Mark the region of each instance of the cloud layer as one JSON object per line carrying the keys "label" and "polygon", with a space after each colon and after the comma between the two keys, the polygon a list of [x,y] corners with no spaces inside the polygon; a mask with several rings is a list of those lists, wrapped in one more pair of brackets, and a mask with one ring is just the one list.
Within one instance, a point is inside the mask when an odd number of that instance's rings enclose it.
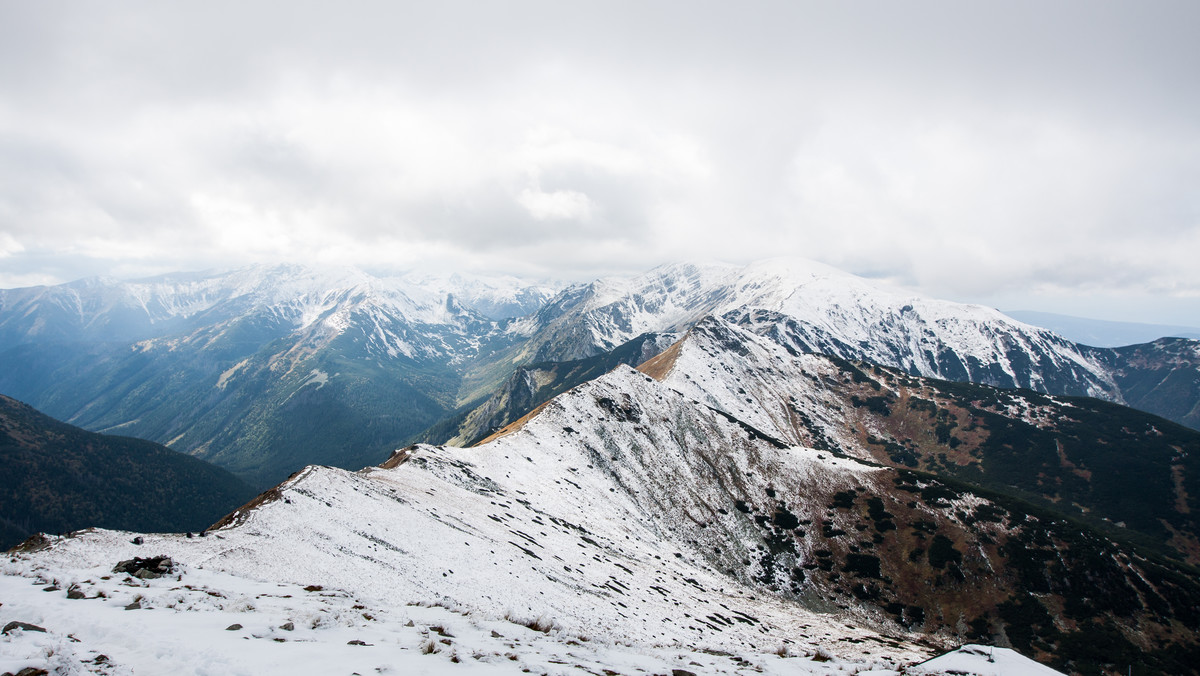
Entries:
{"label": "cloud layer", "polygon": [[1200,325],[1200,90],[1194,83],[1200,10],[1195,3],[839,3],[342,3],[44,3],[4,3],[0,14],[0,172],[0,286],[53,282],[90,274],[128,275],[275,260],[457,268],[577,279],[688,258],[746,261],[786,253],[814,258],[863,274],[891,278],[936,296],[1062,311],[1091,304],[1127,318]]}

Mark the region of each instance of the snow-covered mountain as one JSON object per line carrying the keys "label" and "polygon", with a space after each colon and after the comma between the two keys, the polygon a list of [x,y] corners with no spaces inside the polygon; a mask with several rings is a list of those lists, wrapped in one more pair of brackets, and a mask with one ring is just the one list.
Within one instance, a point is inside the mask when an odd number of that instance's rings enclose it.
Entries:
{"label": "snow-covered mountain", "polygon": [[354,468],[377,462],[391,449],[415,440],[470,440],[525,413],[545,398],[594,376],[596,363],[637,362],[604,356],[644,335],[677,335],[705,316],[723,317],[796,353],[819,353],[896,367],[915,375],[1097,397],[1137,406],[1195,427],[1200,406],[1200,366],[1187,355],[1195,340],[1156,350],[1107,350],[1078,346],[1050,332],[1016,322],[989,308],[925,299],[809,261],[776,258],[742,267],[719,264],[668,265],[634,277],[604,279],[555,291],[555,285],[448,274],[371,274],[354,270],[318,270],[297,266],[255,267],[231,272],[170,275],[131,282],[92,280],[54,287],[0,291],[0,391],[28,402],[58,418],[87,429],[140,436],[210,460],[265,488],[308,462]]}
{"label": "snow-covered mountain", "polygon": [[795,349],[894,366],[921,376],[1101,397],[1119,401],[1121,396],[1106,369],[1074,344],[1046,330],[1022,324],[993,309],[919,297],[810,261],[789,258],[763,261],[743,267],[685,264],[665,266],[631,279],[607,279],[569,289],[524,322],[539,322],[533,340],[538,358],[551,360],[576,359],[610,349],[644,332],[681,331],[704,315],[722,316]]}
{"label": "snow-covered mountain", "polygon": [[[967,638],[997,638],[1067,663],[1098,633],[1145,651],[1147,661],[1195,654],[1196,636],[1181,628],[1200,593],[1195,581],[1079,526],[1023,511],[1020,503],[1001,496],[986,498],[933,477],[867,463],[779,440],[717,397],[719,408],[674,389],[680,378],[718,372],[739,353],[714,341],[701,352],[647,365],[648,374],[624,366],[561,395],[483,445],[471,448],[418,446],[399,451],[381,467],[354,472],[325,467],[308,467],[200,537],[151,535],[96,531],[33,542],[0,564],[5,599],[0,620],[25,622],[80,641],[68,647],[81,663],[101,652],[112,665],[150,671],[237,670],[240,655],[265,653],[301,672],[325,668],[329,652],[360,669],[395,663],[433,673],[455,662],[486,671],[564,673],[638,666],[652,672],[829,674],[895,670]],[[170,557],[171,574],[146,580],[112,574],[113,566],[136,557]],[[1088,593],[1064,600],[1077,584],[1087,584]],[[1135,599],[1115,610],[1105,604]]]}
{"label": "snow-covered mountain", "polygon": [[1200,483],[1200,433],[1135,410],[1095,399],[1041,395],[1027,390],[1010,390],[910,376],[903,371],[811,353],[797,353],[771,340],[712,316],[693,325],[683,339],[639,367],[680,393],[749,424],[760,433],[792,445],[813,447],[868,462],[918,469],[1000,491],[1014,490],[1048,508],[1067,503],[1071,517],[1086,519],[1101,529],[1114,522],[1159,547],[1162,553],[1200,565],[1200,522],[1192,516],[1200,507],[1190,492]]}
{"label": "snow-covered mountain", "polygon": [[[508,277],[489,278],[456,274],[408,273],[376,276],[351,268],[318,269],[299,265],[279,265],[194,273],[176,273],[128,282],[104,278],[91,278],[56,286],[0,290],[0,344],[147,339],[255,315],[267,316],[292,330],[302,330],[319,321],[336,330],[346,324],[349,313],[375,313],[390,320],[375,323],[382,332],[390,321],[419,326],[460,325],[478,319],[500,320],[520,316],[538,309],[556,290],[554,284],[535,284]],[[396,336],[381,336],[381,344],[391,343],[402,353],[415,352]]]}
{"label": "snow-covered mountain", "polygon": [[520,310],[549,294],[549,287],[475,277],[415,275],[377,276],[350,269],[320,270],[290,265],[220,272],[173,275],[129,282],[90,280],[64,286],[0,291],[0,391],[22,398],[61,419],[89,429],[143,437],[212,460],[265,487],[311,461],[357,468],[378,461],[399,444],[455,410],[462,371],[474,360],[483,359],[521,339],[484,314]]}

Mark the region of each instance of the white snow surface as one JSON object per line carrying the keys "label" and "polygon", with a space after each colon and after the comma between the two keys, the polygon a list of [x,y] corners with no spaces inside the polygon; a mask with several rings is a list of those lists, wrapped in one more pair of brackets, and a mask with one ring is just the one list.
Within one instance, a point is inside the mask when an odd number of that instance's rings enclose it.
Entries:
{"label": "white snow surface", "polygon": [[1107,368],[1078,346],[1049,331],[1018,322],[992,308],[924,298],[802,258],[778,258],[753,263],[742,268],[721,264],[677,264],[662,266],[637,277],[601,279],[588,286],[581,300],[548,326],[547,340],[563,342],[556,326],[583,325],[591,335],[591,344],[567,343],[554,358],[571,359],[610,349],[646,332],[680,331],[706,315],[722,316],[795,348],[898,367],[924,376],[957,379],[970,367],[980,373],[999,368],[999,373],[982,375],[983,382],[1007,385],[1009,378],[1021,386],[1043,389],[1045,373],[1065,371],[1084,382],[1089,394],[1120,401],[1118,391]]}
{"label": "white snow surface", "polygon": [[972,644],[968,644],[923,663],[909,668],[906,673],[916,675],[933,675],[952,674],[964,676],[1066,676],[1062,673],[1028,658],[1011,649]]}
{"label": "white snow surface", "polygon": [[[47,550],[13,555],[0,565],[0,623],[18,619],[48,628],[49,635],[17,631],[0,641],[0,667],[11,670],[66,659],[62,673],[391,673],[502,672],[506,673],[651,672],[824,674],[897,669],[931,654],[883,617],[814,612],[795,599],[757,586],[740,562],[759,541],[731,506],[730,491],[753,502],[767,477],[782,495],[835,491],[872,480],[876,469],[800,447],[778,448],[725,417],[632,369],[624,367],[559,397],[519,430],[474,449],[415,447],[398,466],[354,472],[311,466],[280,486],[272,500],[238,513],[231,524],[194,539],[175,534],[145,534],[143,545],[132,544],[133,534],[98,530],[55,539]],[[145,582],[108,572],[120,560],[168,554],[179,566],[173,576]],[[800,519],[829,501],[823,492],[810,502],[791,501]],[[66,599],[72,584],[88,598]],[[547,634],[523,626],[541,623]],[[124,610],[139,597],[140,610]]]}

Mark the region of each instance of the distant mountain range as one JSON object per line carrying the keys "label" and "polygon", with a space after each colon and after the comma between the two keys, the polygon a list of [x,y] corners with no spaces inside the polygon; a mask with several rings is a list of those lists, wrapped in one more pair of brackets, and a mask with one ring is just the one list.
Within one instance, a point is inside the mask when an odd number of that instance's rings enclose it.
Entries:
{"label": "distant mountain range", "polygon": [[378,462],[395,448],[415,440],[466,442],[483,438],[548,398],[619,363],[635,364],[660,351],[704,316],[720,317],[797,353],[818,353],[896,368],[913,375],[1103,399],[1136,406],[1194,427],[1200,426],[1200,373],[1196,341],[1172,340],[1121,350],[1086,347],[986,308],[915,297],[807,260],[777,259],[744,266],[676,264],[638,275],[569,286],[461,276],[374,276],[354,270],[323,271],[291,266],[173,275],[131,282],[93,279],[60,286],[0,291],[0,390],[81,427],[147,438],[226,467],[262,488],[309,463],[354,468]]}
{"label": "distant mountain range", "polygon": [[225,470],[148,441],[92,433],[57,421],[9,397],[0,396],[0,545],[2,551],[39,532],[61,533],[91,527],[147,531],[201,531],[255,495],[250,487]]}
{"label": "distant mountain range", "polygon": [[1051,313],[1031,311],[1004,311],[1006,315],[1025,323],[1048,329],[1080,344],[1099,347],[1120,347],[1151,342],[1161,338],[1173,338],[1200,339],[1200,327],[1166,325],[1098,320]]}

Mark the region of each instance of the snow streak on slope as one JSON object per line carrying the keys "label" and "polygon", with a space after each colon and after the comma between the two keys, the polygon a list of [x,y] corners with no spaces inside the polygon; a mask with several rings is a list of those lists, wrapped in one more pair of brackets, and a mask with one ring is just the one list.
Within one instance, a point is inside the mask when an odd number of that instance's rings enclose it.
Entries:
{"label": "snow streak on slope", "polygon": [[[822,511],[832,492],[870,482],[878,470],[806,449],[784,447],[624,366],[554,400],[524,426],[485,446],[468,449],[417,447],[395,457],[389,466],[355,473],[313,466],[282,485],[262,504],[237,514],[228,525],[203,538],[149,536],[140,551],[121,534],[87,533],[30,557],[46,569],[91,576],[135,553],[168,554],[188,569],[293,585],[319,584],[391,609],[416,601],[464,609],[485,618],[553,621],[565,634],[618,644],[761,653],[778,651],[801,655],[823,650],[868,664],[883,654],[893,661],[918,660],[924,651],[865,627],[900,629],[861,610],[834,615],[813,613],[792,600],[817,590],[769,591],[757,580],[769,572],[743,562],[759,559],[762,539],[749,517],[735,507],[741,502],[763,503],[767,495],[813,495],[813,505],[794,502],[790,507],[801,520]],[[786,557],[789,571],[810,555],[802,549]]]}
{"label": "snow streak on slope", "polygon": [[[665,385],[687,396],[733,416],[771,435],[795,445],[846,450],[854,449],[854,439],[838,398],[827,393],[823,379],[844,377],[843,371],[824,356],[790,351],[777,343],[756,335],[715,317],[706,317],[698,322],[676,345],[659,357],[644,364],[640,369],[652,374]],[[820,439],[813,438],[814,433],[825,435]]]}

